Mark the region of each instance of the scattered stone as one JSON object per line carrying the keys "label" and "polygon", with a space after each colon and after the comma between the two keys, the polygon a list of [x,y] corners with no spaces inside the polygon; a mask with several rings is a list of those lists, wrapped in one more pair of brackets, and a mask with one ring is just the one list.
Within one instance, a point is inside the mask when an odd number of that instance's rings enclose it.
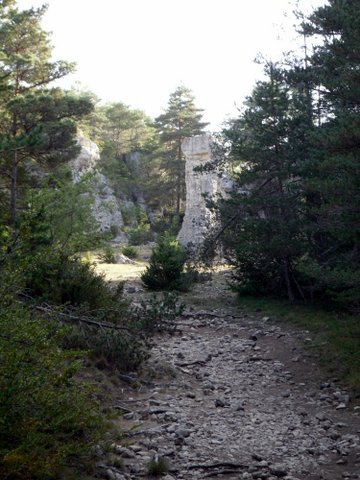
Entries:
{"label": "scattered stone", "polygon": [[191,433],[191,430],[184,428],[179,428],[174,432],[177,437],[184,438],[189,437]]}
{"label": "scattered stone", "polygon": [[284,477],[287,475],[288,471],[288,470],[285,466],[281,465],[272,465],[274,466],[270,466],[270,473],[275,476],[278,477]]}
{"label": "scattered stone", "polygon": [[[358,410],[336,409],[341,403],[348,404],[347,393],[332,381],[320,382],[300,344],[307,334],[303,332],[293,335],[279,322],[275,324],[269,319],[266,326],[257,314],[226,316],[225,308],[221,311],[212,310],[181,319],[181,334],[157,338],[149,361],[152,366],[173,365],[184,359],[185,366],[178,368],[176,378],[164,372],[160,378],[151,379],[152,385],[143,384],[141,392],[134,390],[128,398],[128,408],[134,411],[134,419],[146,420],[129,433],[128,447],[122,455],[124,464],[121,473],[126,480],[138,480],[146,478],[146,461],[158,454],[171,459],[170,472],[164,478],[168,480],[198,480],[208,478],[227,478],[231,480],[283,480],[314,479],[339,480],[345,467],[350,473],[356,471],[356,450],[359,446]],[[259,337],[267,336],[261,344],[262,355],[253,351]],[[108,469],[115,473],[106,463],[106,459],[101,459],[103,476]],[[126,450],[130,451],[136,458],[126,457]],[[290,362],[297,357],[300,362]],[[140,375],[137,383],[142,384]]]}
{"label": "scattered stone", "polygon": [[123,418],[126,420],[130,420],[134,418],[134,412],[130,412],[125,414],[124,413]]}

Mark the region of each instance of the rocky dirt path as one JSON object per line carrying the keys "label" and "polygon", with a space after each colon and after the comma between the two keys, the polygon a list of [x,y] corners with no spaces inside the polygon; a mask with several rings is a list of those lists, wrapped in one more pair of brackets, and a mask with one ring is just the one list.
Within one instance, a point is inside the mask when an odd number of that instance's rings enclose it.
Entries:
{"label": "rocky dirt path", "polygon": [[[123,468],[108,467],[105,472],[108,478],[117,480],[147,478],[147,468],[151,458],[165,457],[171,469],[162,479],[265,479],[269,480],[360,479],[360,473],[360,410],[341,387],[337,379],[324,378],[309,350],[303,346],[313,342],[308,332],[297,331],[261,314],[248,314],[238,309],[231,294],[221,286],[208,283],[196,287],[195,297],[186,300],[188,304],[186,315],[179,320],[179,332],[172,336],[160,336],[156,341],[152,356],[142,377],[131,378],[132,386],[125,386],[116,399],[125,412],[119,427],[130,430],[126,446],[113,445],[114,452],[123,459]],[[128,291],[133,292],[138,289],[132,285]]]}

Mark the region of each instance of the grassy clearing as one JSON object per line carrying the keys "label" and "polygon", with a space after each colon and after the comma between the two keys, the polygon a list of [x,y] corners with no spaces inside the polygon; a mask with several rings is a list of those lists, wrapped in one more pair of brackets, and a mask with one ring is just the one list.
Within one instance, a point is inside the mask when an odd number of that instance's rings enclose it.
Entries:
{"label": "grassy clearing", "polygon": [[339,377],[354,390],[356,396],[360,399],[360,320],[359,316],[347,314],[348,313],[326,310],[312,306],[292,305],[284,301],[266,298],[243,297],[239,297],[239,304],[253,311],[260,311],[267,315],[274,316],[299,327],[309,330],[315,337],[315,343],[320,355],[321,363],[334,375]]}
{"label": "grassy clearing", "polygon": [[[94,264],[97,272],[105,275],[106,280],[112,282],[118,282],[139,279],[141,275],[145,270],[148,264],[147,261],[151,252],[151,245],[145,245],[143,246],[135,247],[139,258],[132,264],[122,264],[106,263],[100,260],[100,256],[99,255],[101,252],[97,250],[85,253],[81,256],[87,261]],[[122,253],[122,246],[117,246],[112,249],[115,256],[116,255]]]}
{"label": "grassy clearing", "polygon": [[113,282],[123,281],[130,280],[139,279],[142,272],[146,269],[147,263],[143,262],[138,262],[135,264],[96,264],[96,271],[105,275],[106,280]]}

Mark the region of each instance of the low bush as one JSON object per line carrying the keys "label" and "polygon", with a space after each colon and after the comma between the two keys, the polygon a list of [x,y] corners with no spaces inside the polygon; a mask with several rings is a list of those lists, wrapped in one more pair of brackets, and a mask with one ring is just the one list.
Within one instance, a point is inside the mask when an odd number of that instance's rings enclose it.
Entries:
{"label": "low bush", "polygon": [[110,308],[89,312],[76,310],[62,311],[61,316],[62,320],[67,323],[68,327],[62,344],[67,348],[87,350],[95,360],[98,366],[105,366],[125,371],[133,370],[139,367],[149,356],[151,345],[151,338],[154,332],[173,332],[176,328],[176,319],[182,312],[185,306],[178,303],[178,296],[173,293],[165,293],[162,298],[153,297],[146,301],[141,302],[140,306],[128,307],[125,311],[121,304],[119,309]]}
{"label": "low bush", "polygon": [[89,451],[89,447],[97,441],[104,423],[93,400],[91,389],[75,379],[77,373],[81,367],[79,355],[71,351],[65,352],[59,349],[62,333],[56,328],[34,316],[28,308],[14,300],[10,304],[1,304],[0,330],[0,477],[12,479],[48,479],[57,478],[60,470],[73,462],[79,463],[81,455]]}
{"label": "low bush", "polygon": [[152,227],[155,232],[159,235],[163,235],[168,234],[173,236],[177,235],[181,227],[182,222],[182,218],[179,214],[173,213],[174,214],[169,214],[165,216],[163,215],[159,215],[154,219]]}
{"label": "low bush", "polygon": [[[61,345],[66,348],[86,350],[100,364],[107,364],[123,370],[136,368],[148,355],[149,347],[145,337],[140,334],[137,326],[132,325],[132,315],[122,295],[123,287],[121,282],[116,289],[109,286],[102,275],[97,274],[92,265],[82,262],[78,256],[69,254],[56,245],[45,245],[29,252],[28,242],[20,242],[18,250],[4,257],[4,264],[0,266],[3,283],[11,290],[10,286],[16,286],[15,290],[35,312],[39,312],[50,321],[66,325]],[[14,274],[17,278],[9,278]]]}
{"label": "low bush", "polygon": [[150,461],[148,468],[148,474],[151,476],[161,476],[169,471],[169,465],[167,461],[164,457],[160,457],[156,456]]}
{"label": "low bush", "polygon": [[139,307],[133,307],[131,311],[140,330],[148,332],[173,332],[176,328],[176,318],[181,315],[185,307],[184,305],[178,303],[179,297],[173,292],[165,292],[162,298],[154,296],[146,301],[143,301]]}
{"label": "low bush", "polygon": [[183,272],[186,259],[186,252],[185,248],[181,246],[177,240],[169,235],[165,235],[159,239],[158,243],[154,248],[151,255],[149,265],[141,277],[142,281],[149,290],[183,290],[186,286]]}
{"label": "low bush", "polygon": [[98,255],[99,260],[103,263],[114,264],[116,263],[115,255],[113,250],[110,246],[106,246],[103,250],[103,252]]}
{"label": "low bush", "polygon": [[136,249],[133,246],[127,245],[122,248],[122,254],[131,259],[135,259],[138,257],[138,253]]}
{"label": "low bush", "polygon": [[127,319],[121,318],[117,323],[108,321],[114,312],[105,311],[101,311],[101,317],[105,318],[104,322],[96,316],[96,312],[92,312],[92,315],[83,313],[78,316],[79,321],[74,324],[74,313],[67,315],[69,325],[63,340],[63,345],[65,348],[86,350],[95,363],[100,368],[104,368],[117,369],[123,371],[131,371],[136,369],[149,357],[150,345],[148,333],[139,330],[137,325],[132,322],[132,316],[129,312]]}
{"label": "low bush", "polygon": [[23,271],[23,275],[25,282],[25,288],[28,293],[39,301],[45,301],[52,304],[61,305],[66,304],[76,306],[85,306],[90,309],[96,309],[101,308],[113,301],[114,294],[108,286],[103,276],[96,273],[93,266],[86,262],[82,262],[79,256],[72,256],[54,246],[41,250],[31,258],[22,259]]}
{"label": "low bush", "polygon": [[153,233],[151,232],[150,225],[149,223],[142,223],[128,229],[127,232],[129,240],[129,244],[132,245],[139,245],[147,243],[153,240]]}

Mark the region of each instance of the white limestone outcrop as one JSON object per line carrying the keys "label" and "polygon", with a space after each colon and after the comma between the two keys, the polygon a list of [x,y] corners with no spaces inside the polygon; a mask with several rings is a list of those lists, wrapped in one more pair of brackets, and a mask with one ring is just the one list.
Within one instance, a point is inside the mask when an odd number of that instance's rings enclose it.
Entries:
{"label": "white limestone outcrop", "polygon": [[94,200],[92,208],[93,214],[96,220],[99,224],[99,228],[102,232],[111,230],[112,228],[116,228],[118,237],[120,233],[120,230],[124,224],[122,215],[118,201],[105,176],[99,172],[96,171],[92,180]]}
{"label": "white limestone outcrop", "polygon": [[91,174],[90,182],[91,186],[93,200],[92,211],[95,218],[99,225],[99,231],[104,232],[116,228],[119,233],[124,224],[119,204],[117,199],[105,176],[98,171],[97,169],[100,158],[100,154],[98,146],[88,138],[81,136],[77,140],[81,148],[79,155],[75,159],[70,162],[71,169],[74,183],[79,182],[85,174]]}
{"label": "white limestone outcrop", "polygon": [[70,162],[73,179],[75,183],[79,181],[84,174],[90,173],[95,171],[98,165],[100,158],[100,153],[99,148],[96,143],[87,138],[83,136],[79,136],[77,142],[81,149],[77,157]]}
{"label": "white limestone outcrop", "polygon": [[180,231],[178,235],[178,239],[181,244],[195,252],[203,243],[209,229],[215,225],[215,214],[207,207],[206,198],[212,199],[225,192],[224,182],[215,171],[194,171],[194,168],[204,165],[211,161],[211,140],[208,134],[201,135],[184,139],[181,147],[186,159],[185,175],[186,185],[186,208],[183,223]]}

